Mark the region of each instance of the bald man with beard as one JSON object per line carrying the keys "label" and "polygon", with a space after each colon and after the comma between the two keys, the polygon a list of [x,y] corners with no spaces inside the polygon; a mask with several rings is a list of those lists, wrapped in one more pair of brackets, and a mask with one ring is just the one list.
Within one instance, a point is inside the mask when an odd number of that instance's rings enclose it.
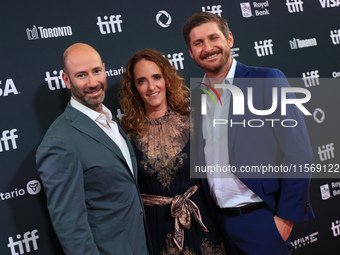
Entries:
{"label": "bald man with beard", "polygon": [[76,43],[67,48],[62,57],[63,79],[72,96],[64,112],[55,120],[46,133],[36,153],[37,168],[43,184],[47,198],[47,204],[52,223],[65,254],[72,255],[102,255],[125,254],[149,254],[148,249],[149,243],[146,232],[144,210],[137,184],[137,165],[135,155],[128,139],[109,110],[103,103],[108,86],[105,73],[105,66],[98,52],[88,44]]}

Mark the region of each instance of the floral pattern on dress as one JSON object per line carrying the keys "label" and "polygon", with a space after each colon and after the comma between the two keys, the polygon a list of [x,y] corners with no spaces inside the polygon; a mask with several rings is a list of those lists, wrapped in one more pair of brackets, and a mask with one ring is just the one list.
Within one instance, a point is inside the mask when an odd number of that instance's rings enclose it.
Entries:
{"label": "floral pattern on dress", "polygon": [[149,130],[141,137],[136,137],[134,138],[137,149],[146,152],[143,156],[138,165],[143,168],[150,176],[157,175],[157,179],[162,185],[163,189],[167,188],[169,190],[177,172],[183,164],[183,160],[188,158],[188,154],[181,152],[189,140],[189,115],[182,115],[172,110],[168,110],[167,114],[161,118],[149,120]]}

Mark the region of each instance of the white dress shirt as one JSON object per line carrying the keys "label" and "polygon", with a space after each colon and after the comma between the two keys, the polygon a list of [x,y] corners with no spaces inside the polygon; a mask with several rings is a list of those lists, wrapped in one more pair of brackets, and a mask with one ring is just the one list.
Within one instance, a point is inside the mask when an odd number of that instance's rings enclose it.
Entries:
{"label": "white dress shirt", "polygon": [[102,109],[104,113],[100,113],[89,108],[75,100],[72,96],[70,102],[71,106],[83,113],[93,120],[113,141],[118,146],[122,153],[133,175],[133,170],[132,163],[128,147],[124,137],[120,134],[118,126],[116,122],[112,120],[112,114],[110,110],[104,105],[102,105]]}
{"label": "white dress shirt", "polygon": [[[213,126],[213,119],[228,119],[231,94],[229,90],[223,88],[223,92],[221,96],[222,107],[217,100],[216,106],[211,98],[207,96],[207,114],[203,116],[203,138],[205,141],[205,145],[204,150],[206,166],[229,166],[228,130],[228,124],[219,125]],[[241,181],[232,173],[221,172],[207,173],[207,177],[210,189],[210,194],[218,206],[223,208],[230,207],[237,207],[256,202],[263,201],[254,193]],[[236,60],[233,59],[232,65],[223,83],[232,84],[236,69]],[[203,83],[207,82],[204,77]]]}

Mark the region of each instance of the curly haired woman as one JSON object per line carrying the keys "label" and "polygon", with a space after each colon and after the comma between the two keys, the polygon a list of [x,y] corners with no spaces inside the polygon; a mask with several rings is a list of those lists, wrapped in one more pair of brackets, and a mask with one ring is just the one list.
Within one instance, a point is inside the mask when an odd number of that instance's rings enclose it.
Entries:
{"label": "curly haired woman", "polygon": [[130,138],[135,150],[138,164],[138,183],[144,202],[148,228],[150,233],[154,254],[225,254],[219,244],[218,234],[198,179],[190,179],[190,159],[189,124],[190,120],[189,101],[189,89],[185,86],[184,79],[179,76],[176,70],[162,54],[154,50],[146,49],[139,52],[130,59],[126,67],[121,86],[120,103],[125,115],[122,120],[121,125]]}

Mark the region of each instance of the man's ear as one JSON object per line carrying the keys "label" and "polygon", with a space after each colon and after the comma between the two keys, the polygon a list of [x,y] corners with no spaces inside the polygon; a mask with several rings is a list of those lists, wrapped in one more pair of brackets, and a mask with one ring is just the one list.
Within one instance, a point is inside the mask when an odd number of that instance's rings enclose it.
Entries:
{"label": "man's ear", "polygon": [[230,48],[232,48],[234,43],[234,39],[232,33],[233,32],[229,32],[228,44]]}
{"label": "man's ear", "polygon": [[62,78],[64,82],[68,89],[72,88],[71,87],[70,84],[70,80],[68,75],[64,72],[62,74]]}
{"label": "man's ear", "polygon": [[188,49],[189,53],[191,57],[192,59],[193,57],[193,55],[191,49]]}

